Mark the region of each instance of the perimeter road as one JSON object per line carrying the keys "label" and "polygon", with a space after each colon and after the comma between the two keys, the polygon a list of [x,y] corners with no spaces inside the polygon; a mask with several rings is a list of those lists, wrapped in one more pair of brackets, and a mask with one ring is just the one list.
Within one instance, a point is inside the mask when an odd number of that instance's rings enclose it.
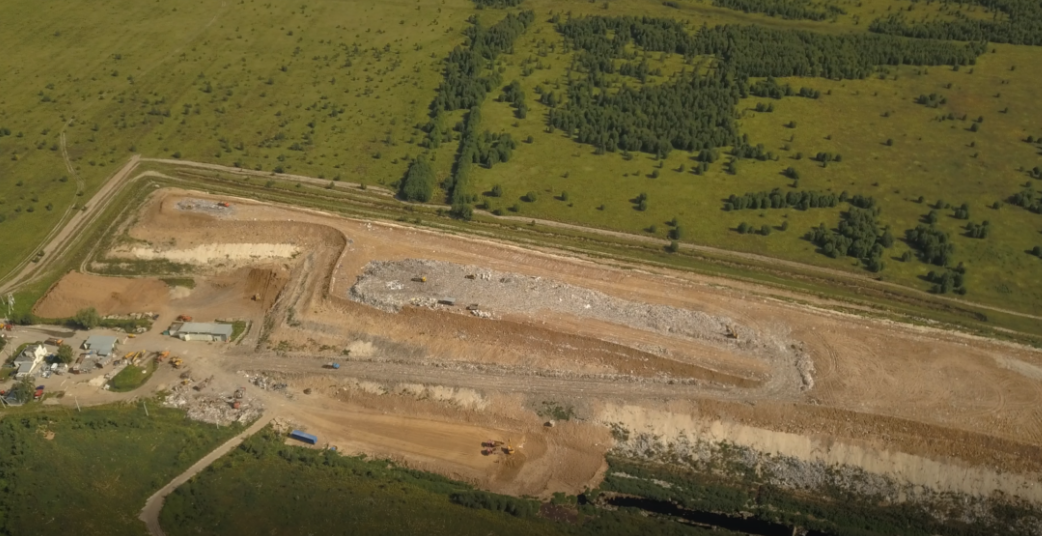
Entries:
{"label": "perimeter road", "polygon": [[183,473],[175,478],[149,498],[140,514],[139,519],[145,522],[148,532],[153,536],[166,536],[159,524],[159,515],[166,497],[176,489],[215,461],[235,448],[247,438],[266,426],[273,418],[273,414],[269,413],[264,415],[246,430],[219,447],[195,463]]}

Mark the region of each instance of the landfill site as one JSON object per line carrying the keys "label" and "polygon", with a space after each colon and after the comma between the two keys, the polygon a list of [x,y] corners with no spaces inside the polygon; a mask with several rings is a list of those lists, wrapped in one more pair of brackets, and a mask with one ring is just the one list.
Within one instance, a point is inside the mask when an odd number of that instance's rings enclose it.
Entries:
{"label": "landfill site", "polygon": [[[418,469],[433,471],[497,492],[544,497],[558,491],[577,493],[600,482],[610,453],[667,461],[711,456],[716,445],[738,446],[765,465],[782,463],[770,474],[796,490],[835,484],[827,468],[850,468],[876,476],[870,491],[902,500],[925,493],[987,497],[998,493],[1042,505],[1042,355],[1034,349],[968,335],[837,312],[834,304],[737,281],[511,245],[399,224],[351,219],[312,210],[161,188],[118,231],[126,236],[57,283],[36,307],[40,316],[63,317],[91,305],[104,315],[155,312],[153,329],[127,340],[120,350],[168,351],[183,361],[180,369],[164,361],[144,388],[116,394],[77,376],[63,379],[64,402],[100,403],[166,392],[166,404],[187,410],[189,417],[221,425],[265,418],[302,435],[288,442],[392,459]],[[198,322],[241,321],[249,326],[236,340],[184,340],[160,333],[186,315]],[[175,279],[97,276],[111,267],[158,259],[189,267]]]}

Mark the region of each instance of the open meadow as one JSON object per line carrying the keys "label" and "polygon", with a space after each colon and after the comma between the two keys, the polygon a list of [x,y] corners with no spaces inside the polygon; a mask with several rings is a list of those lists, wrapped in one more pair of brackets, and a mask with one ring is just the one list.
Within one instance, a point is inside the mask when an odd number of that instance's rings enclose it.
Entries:
{"label": "open meadow", "polygon": [[[5,51],[0,96],[0,225],[21,232],[5,234],[2,275],[32,253],[69,210],[76,209],[132,154],[206,162],[353,182],[398,186],[411,163],[421,156],[432,164],[433,200],[525,217],[544,218],[749,252],[857,272],[869,269],[878,277],[917,289],[964,293],[969,300],[1035,313],[1042,291],[1035,283],[1042,226],[1037,215],[1009,201],[1036,180],[1040,146],[1026,141],[1042,135],[1042,106],[1035,97],[1042,49],[1023,37],[999,38],[1024,44],[990,44],[952,61],[960,42],[946,42],[904,60],[879,62],[845,47],[826,68],[796,68],[802,76],[786,76],[789,65],[747,65],[732,52],[687,51],[625,37],[606,66],[586,63],[589,47],[562,32],[572,18],[643,16],[682,24],[669,32],[696,36],[704,26],[752,24],[782,40],[792,34],[882,39],[897,49],[917,40],[885,35],[905,30],[875,26],[897,13],[915,24],[1009,21],[1005,9],[889,1],[823,3],[702,1],[527,2],[507,9],[483,8],[470,1],[351,3],[324,1],[307,3],[205,1],[172,5],[113,1],[45,8],[20,0],[0,5],[0,17],[14,22],[0,38]],[[661,99],[692,76],[711,78],[725,66],[749,77],[734,105],[719,103],[729,134],[702,145],[663,151],[594,141],[579,128],[560,129],[577,86],[594,86],[592,95],[659,87]],[[769,194],[776,188],[781,195],[812,193],[872,197],[877,228],[891,231],[884,252],[856,252],[809,233],[816,227],[837,228],[848,206],[844,199],[821,206],[725,210],[730,195]],[[478,96],[440,102],[448,52],[473,41],[474,22],[491,29],[508,13],[532,10],[532,20],[482,56],[470,78],[484,87]],[[513,151],[504,150],[493,164],[480,152],[464,186],[454,193],[461,137],[510,134]],[[905,234],[926,221],[937,231],[929,238],[953,246],[943,260]],[[770,93],[762,75],[777,72],[775,88],[810,89],[811,98]],[[444,113],[436,119],[441,143],[430,143],[432,97]],[[505,86],[515,81],[523,95],[504,96]],[[470,125],[467,110],[476,107],[481,117]],[[626,114],[652,113],[633,104]],[[607,123],[586,126],[605,132]]]}

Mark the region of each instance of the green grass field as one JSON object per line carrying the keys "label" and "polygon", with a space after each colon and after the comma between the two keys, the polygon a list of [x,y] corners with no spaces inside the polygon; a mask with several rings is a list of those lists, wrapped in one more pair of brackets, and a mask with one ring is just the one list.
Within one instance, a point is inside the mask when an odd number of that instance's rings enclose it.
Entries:
{"label": "green grass field", "polygon": [[110,390],[116,392],[125,392],[132,391],[144,385],[157,369],[157,364],[155,360],[152,360],[143,366],[128,365],[109,381]]}
{"label": "green grass field", "polygon": [[42,409],[37,404],[0,413],[0,444],[4,454],[0,459],[0,478],[4,491],[0,496],[0,534],[75,534],[106,536],[115,535],[141,535],[146,529],[137,516],[147,497],[208,452],[242,429],[235,427],[216,427],[186,420],[183,412],[159,407],[150,400],[147,417],[140,404],[86,408],[81,412],[65,408]]}
{"label": "green grass field", "polygon": [[[997,15],[981,7],[884,0],[833,3],[847,12],[825,21],[789,20],[716,7],[709,1],[616,0],[608,2],[526,0],[520,8],[535,10],[536,21],[496,63],[504,83],[519,79],[527,96],[528,116],[518,120],[494,87],[482,104],[482,130],[510,132],[521,143],[509,162],[475,170],[471,182],[478,194],[501,184],[506,195],[488,200],[490,209],[593,226],[664,237],[674,216],[685,230],[681,240],[864,273],[856,259],[825,257],[803,235],[818,224],[835,227],[841,209],[722,211],[724,197],[793,186],[780,172],[790,166],[800,172],[799,190],[833,190],[874,196],[883,210],[878,220],[901,238],[940,199],[954,206],[969,203],[972,222],[990,220],[992,233],[986,240],[968,238],[950,210],[942,210],[937,226],[952,235],[956,261],[966,264],[967,300],[1038,314],[1042,290],[1034,276],[1041,261],[1027,252],[1042,242],[1040,216],[1011,205],[990,209],[1032,181],[1025,171],[1041,164],[1038,147],[1022,139],[1042,135],[1042,106],[1035,97],[1042,47],[992,44],[971,68],[891,66],[863,80],[783,79],[779,82],[820,90],[821,98],[747,98],[738,106],[740,132],[779,156],[779,161],[739,160],[733,175],[718,161],[702,176],[691,173],[693,154],[675,150],[661,163],[644,153],[595,155],[594,148],[545,131],[547,107],[537,102],[537,86],[562,92],[583,74],[569,70],[575,55],[549,21],[551,12],[573,17],[643,15],[687,21],[690,32],[705,24],[749,24],[826,33],[866,32],[870,21],[898,10],[915,20],[954,20],[956,9],[966,17],[990,20]],[[115,1],[45,7],[19,0],[0,5],[0,19],[15,21],[0,38],[0,68],[13,75],[0,79],[0,128],[12,131],[0,141],[0,230],[18,228],[19,233],[5,233],[0,276],[31,252],[68,207],[84,200],[131,154],[194,160],[372,184],[392,184],[403,176],[409,158],[420,155],[428,106],[441,79],[442,62],[477,13],[486,27],[501,18],[505,10],[477,10],[470,0],[453,0],[438,4],[396,1],[349,7],[329,0],[307,3],[208,0],[178,6]],[[887,252],[881,278],[926,291],[925,273],[936,268],[916,260],[899,261],[909,246],[900,241]],[[679,56],[631,47],[662,73],[647,82],[660,85],[684,69],[706,69],[709,57],[687,67]],[[445,143],[432,154],[439,179],[449,175],[457,144]],[[742,235],[733,231],[741,223],[776,228],[770,236]],[[807,157],[822,151],[843,154],[843,161],[823,167]],[[917,95],[941,93],[947,101],[936,109],[914,103]],[[629,200],[646,192],[648,209],[639,212]],[[73,170],[65,169],[60,142],[63,131]],[[773,113],[755,112],[757,103],[773,104]],[[535,203],[519,199],[529,191],[538,193]],[[459,111],[448,114],[450,125],[464,116]],[[975,133],[969,129],[977,117],[985,118]],[[949,112],[960,119],[938,121]]]}

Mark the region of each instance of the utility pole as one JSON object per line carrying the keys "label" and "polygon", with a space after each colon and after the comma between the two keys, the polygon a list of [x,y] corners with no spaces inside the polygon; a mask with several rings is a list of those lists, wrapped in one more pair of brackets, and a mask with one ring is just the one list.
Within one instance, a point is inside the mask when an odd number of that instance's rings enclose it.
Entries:
{"label": "utility pole", "polygon": [[82,411],[78,402],[78,398],[74,397],[75,402],[77,407],[78,412],[80,412]]}
{"label": "utility pole", "polygon": [[149,416],[147,408],[147,405],[145,401],[143,401],[143,407],[145,411],[146,415],[146,417],[150,417]]}

